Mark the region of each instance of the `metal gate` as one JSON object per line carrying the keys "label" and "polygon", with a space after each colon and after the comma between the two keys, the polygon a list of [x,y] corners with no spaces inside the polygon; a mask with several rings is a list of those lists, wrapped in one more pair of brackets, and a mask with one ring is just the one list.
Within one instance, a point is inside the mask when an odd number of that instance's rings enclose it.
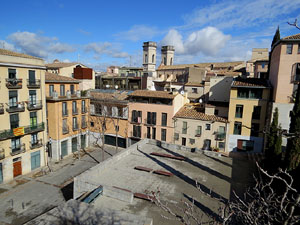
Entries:
{"label": "metal gate", "polygon": [[33,170],[40,167],[40,151],[35,152],[31,153],[31,170]]}
{"label": "metal gate", "polygon": [[63,141],[61,143],[61,158],[62,158],[68,154],[68,149],[67,140]]}

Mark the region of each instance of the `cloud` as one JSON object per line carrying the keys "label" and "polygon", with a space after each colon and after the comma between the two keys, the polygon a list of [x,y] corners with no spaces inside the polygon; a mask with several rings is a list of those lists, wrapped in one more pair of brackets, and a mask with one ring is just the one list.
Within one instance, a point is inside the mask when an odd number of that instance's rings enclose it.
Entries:
{"label": "cloud", "polygon": [[217,3],[206,6],[195,10],[192,14],[184,15],[183,17],[185,24],[182,28],[210,26],[213,26],[222,29],[235,27],[239,28],[258,27],[262,25],[267,26],[265,25],[271,24],[276,21],[277,25],[280,19],[285,20],[287,16],[292,15],[290,14],[299,10],[300,0],[256,0],[250,1],[246,0],[236,1],[228,1],[222,0]]}
{"label": "cloud", "polygon": [[15,49],[14,45],[9,43],[4,40],[0,40],[0,48],[6,49],[11,51],[15,51]]}
{"label": "cloud", "polygon": [[120,50],[121,48],[119,44],[107,42],[97,43],[93,42],[95,43],[90,43],[85,46],[84,49],[87,52],[94,52],[95,56],[95,57],[100,58],[98,57],[105,54],[114,58],[125,58],[129,56],[130,55],[126,52],[123,52]]}
{"label": "cloud", "polygon": [[27,54],[43,58],[47,58],[50,54],[59,54],[67,52],[72,52],[76,50],[70,45],[58,42],[58,39],[55,37],[49,37],[43,36],[38,34],[25,31],[26,32],[16,32],[8,36],[8,40],[10,40],[16,48]]}
{"label": "cloud", "polygon": [[181,34],[175,29],[171,29],[163,39],[161,42],[161,45],[174,45],[176,54],[192,55],[196,55],[201,53],[207,55],[212,56],[216,55],[219,51],[221,49],[225,46],[226,42],[230,40],[231,36],[224,34],[215,27],[207,27],[197,31],[192,32],[184,41]]}
{"label": "cloud", "polygon": [[134,25],[127,31],[120,32],[115,35],[118,39],[124,40],[128,40],[136,42],[141,40],[146,39],[148,40],[159,34],[160,32],[156,27],[152,27],[143,25]]}

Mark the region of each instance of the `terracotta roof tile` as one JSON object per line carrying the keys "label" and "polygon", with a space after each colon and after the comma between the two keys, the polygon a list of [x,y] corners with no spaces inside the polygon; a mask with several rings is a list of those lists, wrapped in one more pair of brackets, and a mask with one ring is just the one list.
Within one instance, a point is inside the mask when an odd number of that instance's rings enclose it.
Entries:
{"label": "terracotta roof tile", "polygon": [[90,94],[91,98],[95,99],[104,100],[124,101],[127,100],[128,96],[128,92],[126,91],[119,91],[109,92],[95,91],[91,91]]}
{"label": "terracotta roof tile", "polygon": [[59,62],[53,62],[55,63],[46,64],[46,67],[49,68],[60,68],[73,66],[79,63],[73,62],[69,63]]}
{"label": "terracotta roof tile", "polygon": [[0,49],[0,55],[3,55],[12,56],[26,58],[32,59],[36,59],[43,60],[43,59],[29,55],[21,53],[11,51],[4,49]]}
{"label": "terracotta roof tile", "polygon": [[142,90],[137,90],[128,95],[130,96],[143,97],[164,98],[169,99],[174,99],[176,95],[174,95],[171,93],[164,91],[158,91]]}
{"label": "terracotta roof tile", "polygon": [[45,80],[46,84],[47,82],[51,82],[68,83],[79,83],[81,82],[73,78],[59,75],[57,74],[46,72],[45,75]]}
{"label": "terracotta roof tile", "polygon": [[207,63],[191,64],[186,64],[170,65],[166,66],[164,65],[160,65],[158,68],[158,70],[178,69],[182,69],[190,67],[199,67],[201,68],[210,67],[212,63],[213,65],[213,66],[218,68],[223,67],[234,67],[240,65],[244,63],[243,61],[238,61],[234,62],[211,62]]}
{"label": "terracotta roof tile", "polygon": [[269,88],[270,86],[270,85],[267,80],[263,79],[255,78],[243,78],[239,77],[233,80],[232,87],[262,87]]}
{"label": "terracotta roof tile", "polygon": [[289,36],[283,38],[283,40],[300,40],[300,33],[297,34]]}
{"label": "terracotta roof tile", "polygon": [[176,113],[174,117],[181,118],[185,118],[198,120],[211,121],[228,123],[228,120],[224,118],[216,116],[217,115],[210,115],[206,114],[203,112],[203,108],[200,107],[200,104],[186,104]]}

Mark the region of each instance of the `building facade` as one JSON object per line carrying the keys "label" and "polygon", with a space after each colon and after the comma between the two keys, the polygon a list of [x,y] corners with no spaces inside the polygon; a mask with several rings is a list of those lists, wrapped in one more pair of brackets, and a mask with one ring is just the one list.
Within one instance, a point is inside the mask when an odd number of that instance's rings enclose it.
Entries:
{"label": "building facade", "polygon": [[46,128],[45,91],[45,79],[44,81],[46,67],[42,59],[19,53],[9,51],[4,49],[0,49],[0,62],[1,84],[0,93],[1,98],[0,115],[1,128],[0,135],[0,183],[7,182],[20,175],[28,173],[47,164],[46,146],[47,142]]}
{"label": "building facade", "polygon": [[49,153],[50,158],[55,161],[62,159],[67,156],[78,151],[80,149],[88,148],[88,131],[89,117],[88,113],[89,105],[89,92],[81,92],[79,89],[79,81],[72,78],[46,72],[46,90],[47,106],[48,136],[51,141],[51,147]]}

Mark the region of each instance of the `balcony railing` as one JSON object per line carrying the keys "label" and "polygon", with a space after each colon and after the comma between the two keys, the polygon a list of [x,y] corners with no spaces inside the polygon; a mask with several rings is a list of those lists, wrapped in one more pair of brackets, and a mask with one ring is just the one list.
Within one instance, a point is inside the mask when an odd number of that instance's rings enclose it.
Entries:
{"label": "balcony railing", "polygon": [[43,131],[45,129],[44,124],[43,122],[35,125],[25,126],[24,129],[25,134],[27,134]]}
{"label": "balcony railing", "polygon": [[73,127],[72,125],[73,129],[73,131],[75,131],[79,129],[78,124],[79,123],[73,123]]}
{"label": "balcony railing", "polygon": [[72,115],[78,115],[78,109],[76,108],[74,109],[72,109]]}
{"label": "balcony railing", "polygon": [[25,111],[25,107],[24,104],[18,104],[15,106],[8,106],[6,109],[6,111],[10,113],[19,112],[23,112]]}
{"label": "balcony railing", "polygon": [[30,102],[27,104],[27,108],[29,111],[33,110],[37,110],[42,109],[42,101],[40,101],[42,100],[38,101],[34,104]]}
{"label": "balcony railing", "polygon": [[40,79],[31,80],[27,79],[27,87],[30,88],[40,88]]}
{"label": "balcony railing", "polygon": [[26,151],[25,144],[22,144],[20,145],[15,148],[10,147],[11,151],[10,153],[12,157],[13,156],[19,154],[20,154]]}
{"label": "balcony railing", "polygon": [[15,78],[11,79],[6,79],[6,87],[9,89],[18,89],[22,88],[22,79],[18,79]]}
{"label": "balcony railing", "polygon": [[224,140],[226,137],[226,133],[221,132],[217,132],[219,133],[216,133],[216,140]]}
{"label": "balcony railing", "polygon": [[0,132],[0,140],[3,140],[16,137],[16,136],[20,136],[37,132],[43,131],[44,129],[44,124],[43,122],[33,126],[24,126],[24,134],[20,134],[18,131],[18,135],[15,135],[14,133],[14,129],[9,129],[1,131]]}
{"label": "balcony railing", "polygon": [[64,134],[68,134],[69,132],[69,128],[70,127],[66,126],[62,128],[62,133]]}
{"label": "balcony railing", "polygon": [[0,114],[4,114],[4,104],[2,103],[0,103]]}
{"label": "balcony railing", "polygon": [[86,122],[82,122],[81,125],[82,128],[87,128],[87,123]]}
{"label": "balcony railing", "polygon": [[5,157],[5,153],[3,148],[0,148],[0,160],[4,159]]}
{"label": "balcony railing", "polygon": [[43,146],[43,144],[42,139],[40,139],[35,142],[31,142],[30,140],[30,149],[35,149]]}

